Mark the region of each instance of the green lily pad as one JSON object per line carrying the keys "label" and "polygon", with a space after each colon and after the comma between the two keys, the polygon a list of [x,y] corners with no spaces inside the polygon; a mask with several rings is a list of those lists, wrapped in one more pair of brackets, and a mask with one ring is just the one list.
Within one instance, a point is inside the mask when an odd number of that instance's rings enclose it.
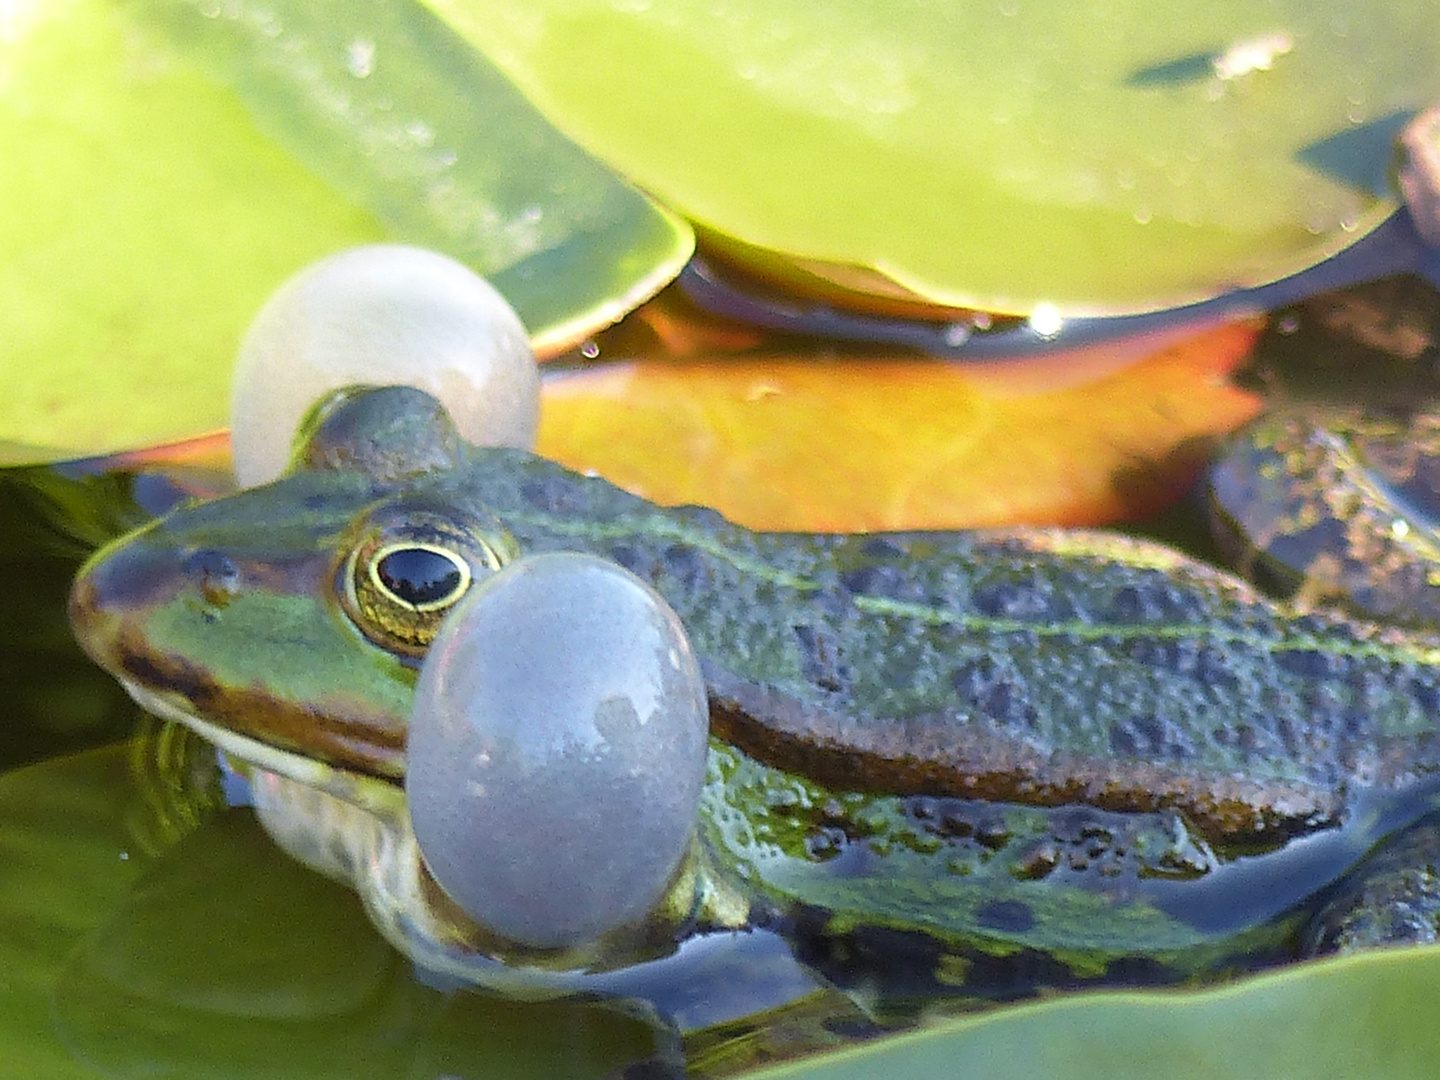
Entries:
{"label": "green lily pad", "polygon": [[44,1080],[181,1080],[412,1080],[443,1075],[470,1079],[542,1076],[599,1077],[657,1050],[654,1030],[617,1009],[586,1002],[518,1003],[461,990],[446,994],[416,981],[407,962],[377,937],[354,894],[291,861],[273,845],[247,810],[209,814],[187,824],[188,833],[156,843],[142,839],[156,808],[136,784],[136,743],[94,750],[0,775],[0,927],[0,1072]]}
{"label": "green lily pad", "polygon": [[0,958],[7,976],[0,983],[0,1060],[7,1074],[56,1080],[93,1080],[94,1073],[76,1063],[59,1039],[52,1025],[50,991],[71,948],[99,925],[107,905],[116,904],[141,873],[145,864],[126,829],[126,815],[134,810],[135,799],[122,751],[109,750],[74,757],[46,772],[40,766],[5,774],[0,780],[0,858],[7,869],[0,877]]}
{"label": "green lily pad", "polygon": [[426,0],[498,63],[556,123],[627,175],[719,237],[728,254],[782,275],[930,302],[1025,314],[1046,301],[1065,314],[1111,314],[1167,307],[1297,272],[1356,240],[1397,205],[1385,179],[1395,133],[1410,113],[1440,95],[1440,10],[1428,3],[1384,2],[1358,9],[1343,0],[1285,0],[1259,5],[1110,0],[1100,5],[1038,0],[919,5],[896,0],[727,0],[531,0]]}
{"label": "green lily pad", "polygon": [[989,1080],[1144,1080],[1161,1076],[1178,1080],[1268,1080],[1322,1076],[1332,1080],[1423,1080],[1434,1076],[1440,1049],[1440,1029],[1433,1023],[1432,1006],[1440,986],[1440,949],[1425,948],[1363,954],[1293,968],[1203,993],[1104,993],[1075,996],[943,1024],[930,1029],[790,1065],[748,1073],[747,1080],[852,1080],[930,1080],[942,1076],[982,1076]]}
{"label": "green lily pad", "polygon": [[1,168],[0,360],[7,391],[0,403],[0,441],[47,448],[25,455],[33,460],[161,442],[225,424],[231,366],[242,331],[267,295],[293,271],[322,255],[360,243],[391,239],[436,247],[490,276],[517,307],[540,348],[557,348],[613,321],[679,271],[693,243],[689,230],[557,133],[489,65],[422,7],[402,2],[193,4],[180,0],[49,0],[0,15],[0,143],[7,148]]}

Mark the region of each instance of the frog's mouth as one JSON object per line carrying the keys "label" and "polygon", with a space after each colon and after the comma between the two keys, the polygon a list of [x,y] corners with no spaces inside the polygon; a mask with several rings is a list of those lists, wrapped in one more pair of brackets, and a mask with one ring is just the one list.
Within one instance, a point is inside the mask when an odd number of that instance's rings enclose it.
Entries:
{"label": "frog's mouth", "polygon": [[[337,686],[323,687],[324,696],[304,704],[291,703],[264,684],[230,686],[168,650],[151,649],[143,634],[123,624],[97,632],[93,625],[77,635],[92,658],[120,682],[135,702],[159,717],[184,723],[218,745],[222,741],[214,732],[324,767],[397,782],[404,777],[404,724],[385,712],[372,716],[363,699]],[[78,629],[90,620],[72,616]]]}
{"label": "frog's mouth", "polygon": [[184,698],[178,695],[153,690],[121,675],[118,680],[134,701],[148,712],[162,719],[178,723],[190,729],[228,756],[333,796],[386,818],[406,815],[403,787],[389,779],[336,766],[312,757],[284,749],[199,717],[187,707]]}

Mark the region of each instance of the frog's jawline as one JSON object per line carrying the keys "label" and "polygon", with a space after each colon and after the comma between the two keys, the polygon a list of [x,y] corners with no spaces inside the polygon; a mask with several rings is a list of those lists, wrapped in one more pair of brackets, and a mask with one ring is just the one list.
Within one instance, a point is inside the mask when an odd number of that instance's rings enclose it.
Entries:
{"label": "frog's jawline", "polygon": [[[395,733],[379,718],[359,722],[351,715],[346,723],[327,723],[325,710],[309,710],[282,723],[284,712],[273,698],[264,693],[222,688],[200,670],[171,656],[159,657],[121,636],[116,645],[116,664],[102,662],[138,704],[155,715],[187,725],[217,745],[223,745],[218,733],[232,731],[248,745],[264,746],[295,759],[314,758],[320,768],[361,774],[393,784],[403,777],[403,733]],[[226,724],[204,720],[195,705],[202,701],[210,715],[225,716]],[[274,769],[292,779],[303,780],[293,769]],[[264,716],[266,723],[257,727],[251,717]],[[306,745],[304,756],[291,750]]]}
{"label": "frog's jawline", "polygon": [[406,813],[403,789],[393,781],[371,773],[359,772],[306,755],[292,752],[204,719],[177,702],[172,695],[152,690],[128,678],[118,677],[121,684],[135,702],[153,715],[182,725],[192,730],[221,751],[297,782],[331,794],[383,816]]}

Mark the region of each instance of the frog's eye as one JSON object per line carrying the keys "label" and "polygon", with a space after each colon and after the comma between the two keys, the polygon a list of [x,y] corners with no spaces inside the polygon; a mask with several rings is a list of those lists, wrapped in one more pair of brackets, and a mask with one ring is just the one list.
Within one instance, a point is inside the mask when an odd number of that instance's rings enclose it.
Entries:
{"label": "frog's eye", "polygon": [[490,539],[440,522],[420,520],[374,534],[355,548],[342,571],[344,579],[341,594],[344,609],[361,632],[379,646],[408,656],[423,657],[445,615],[468,592],[476,580],[493,574],[513,554],[503,538]]}
{"label": "frog's eye", "polygon": [[472,575],[467,562],[454,552],[436,545],[412,542],[392,544],[376,552],[368,562],[370,584],[396,606],[422,614],[452,606],[462,596],[471,583]]}

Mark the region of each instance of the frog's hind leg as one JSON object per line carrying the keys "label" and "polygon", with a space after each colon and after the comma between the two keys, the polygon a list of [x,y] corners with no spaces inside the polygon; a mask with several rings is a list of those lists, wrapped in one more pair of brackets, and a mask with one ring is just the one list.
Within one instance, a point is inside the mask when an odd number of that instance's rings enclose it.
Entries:
{"label": "frog's hind leg", "polygon": [[1302,943],[1302,955],[1314,956],[1388,946],[1431,944],[1440,940],[1440,815],[1430,815],[1384,842],[1333,887],[1332,892],[1311,920]]}

